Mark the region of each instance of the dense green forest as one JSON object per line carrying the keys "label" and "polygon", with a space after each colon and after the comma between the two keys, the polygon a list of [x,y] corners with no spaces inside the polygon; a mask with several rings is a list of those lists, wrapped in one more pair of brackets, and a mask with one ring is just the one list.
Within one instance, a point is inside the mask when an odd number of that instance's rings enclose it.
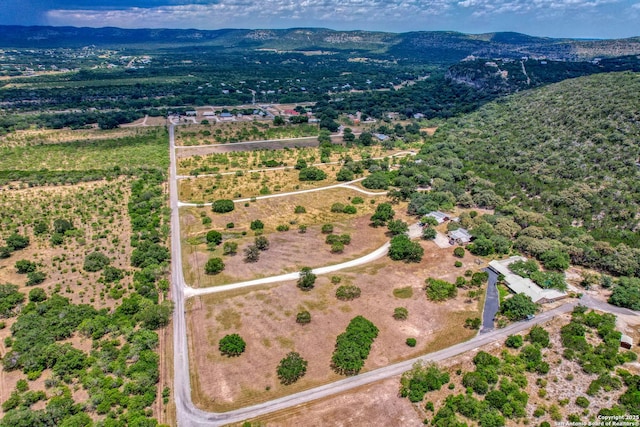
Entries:
{"label": "dense green forest", "polygon": [[[453,203],[497,209],[495,215],[463,219],[479,239],[469,248],[484,255],[498,251],[499,243],[506,239],[517,249],[556,266],[568,265],[565,260],[616,275],[640,276],[640,227],[638,215],[640,200],[640,138],[640,75],[632,73],[611,73],[569,80],[537,90],[525,92],[486,105],[474,113],[449,120],[426,142],[415,160],[407,162],[395,179],[395,184],[405,188],[400,194],[407,196],[407,189],[430,182],[433,191],[427,194],[416,193],[408,196],[410,213],[422,215],[432,209],[445,208]],[[493,246],[486,242],[493,239]]]}

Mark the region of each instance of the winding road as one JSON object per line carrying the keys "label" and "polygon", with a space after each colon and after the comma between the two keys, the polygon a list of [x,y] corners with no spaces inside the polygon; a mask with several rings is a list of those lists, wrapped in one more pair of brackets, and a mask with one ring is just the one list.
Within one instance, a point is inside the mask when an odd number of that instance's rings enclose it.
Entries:
{"label": "winding road", "polygon": [[[266,402],[232,411],[221,413],[206,412],[195,407],[191,399],[191,390],[185,310],[185,300],[190,297],[240,288],[297,279],[299,272],[292,273],[210,288],[194,289],[186,284],[183,276],[180,233],[179,208],[189,204],[181,204],[178,199],[178,179],[177,175],[174,124],[169,125],[170,146],[170,179],[169,183],[171,216],[171,297],[175,305],[173,317],[174,371],[174,396],[176,407],[176,419],[178,426],[217,426],[245,420],[347,391],[368,384],[399,375],[410,368],[416,361],[441,361],[499,340],[504,340],[509,335],[528,329],[533,325],[548,321],[557,316],[572,310],[577,303],[569,302],[539,315],[531,321],[514,323],[504,329],[492,330],[478,335],[470,340],[427,355],[397,363],[318,387]],[[323,274],[368,263],[385,255],[388,248],[388,243],[366,256],[346,262],[314,269],[314,273]],[[581,303],[590,307],[619,314],[637,314],[632,311],[611,306],[591,298],[582,298]],[[411,225],[409,234],[415,237],[421,232],[417,225]],[[325,189],[348,185],[348,183],[322,188]],[[271,196],[284,196],[285,193]]]}

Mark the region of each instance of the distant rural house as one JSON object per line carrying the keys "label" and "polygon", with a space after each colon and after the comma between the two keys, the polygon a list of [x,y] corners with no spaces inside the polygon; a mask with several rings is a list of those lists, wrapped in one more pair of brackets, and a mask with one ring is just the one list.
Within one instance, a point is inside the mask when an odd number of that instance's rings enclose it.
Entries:
{"label": "distant rural house", "polygon": [[449,231],[448,235],[450,244],[466,244],[471,242],[472,238],[471,234],[465,228],[460,228],[456,230]]}
{"label": "distant rural house", "polygon": [[234,115],[228,112],[222,112],[219,117],[220,117],[221,120],[229,121],[234,119]]}
{"label": "distant rural house", "polygon": [[519,256],[513,256],[504,260],[494,260],[489,263],[489,268],[498,274],[503,274],[505,282],[512,292],[518,294],[522,293],[530,297],[534,303],[546,303],[555,301],[568,297],[567,293],[554,289],[545,289],[540,287],[528,278],[524,278],[514,273],[509,269],[509,265],[517,261],[525,261],[526,258]]}
{"label": "distant rural house", "polygon": [[197,112],[194,110],[189,110],[191,111],[186,111],[185,115],[188,116],[193,117],[197,116]]}
{"label": "distant rural house", "polygon": [[210,118],[215,117],[215,113],[212,111],[206,111],[202,113],[205,118]]}
{"label": "distant rural house", "polygon": [[388,137],[390,136],[384,135],[386,134],[375,133],[372,135],[380,141],[384,141],[390,138]]}
{"label": "distant rural house", "polygon": [[431,217],[435,218],[439,225],[445,222],[450,220],[450,217],[446,214],[442,212],[437,211],[433,211],[425,215],[427,217]]}
{"label": "distant rural house", "polygon": [[620,347],[627,349],[631,349],[633,345],[633,340],[630,336],[623,334],[622,333],[620,340]]}
{"label": "distant rural house", "polygon": [[291,109],[287,109],[282,112],[286,115],[291,116],[298,116],[300,113],[298,111]]}

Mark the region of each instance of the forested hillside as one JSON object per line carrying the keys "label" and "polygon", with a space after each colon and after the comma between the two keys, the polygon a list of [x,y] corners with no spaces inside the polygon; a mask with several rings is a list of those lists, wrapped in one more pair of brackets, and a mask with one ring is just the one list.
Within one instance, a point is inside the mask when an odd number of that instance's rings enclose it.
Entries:
{"label": "forested hillside", "polygon": [[428,196],[414,194],[410,208],[415,213],[455,200],[459,204],[496,208],[496,215],[476,230],[476,236],[491,238],[496,234],[514,241],[514,246],[525,253],[544,258],[543,254],[568,255],[573,263],[596,268],[613,274],[635,276],[640,274],[640,219],[638,215],[640,200],[640,97],[640,75],[631,73],[611,73],[569,80],[537,90],[519,94],[486,105],[473,114],[449,120],[421,150],[422,164],[409,164],[399,173],[419,183],[427,172],[435,191]]}

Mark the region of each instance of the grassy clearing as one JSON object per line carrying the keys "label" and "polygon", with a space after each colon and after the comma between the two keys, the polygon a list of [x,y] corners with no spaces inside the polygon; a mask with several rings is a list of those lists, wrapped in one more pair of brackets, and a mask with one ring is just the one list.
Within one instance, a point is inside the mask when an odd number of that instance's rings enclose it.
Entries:
{"label": "grassy clearing", "polygon": [[397,298],[404,299],[411,298],[413,295],[413,291],[412,287],[405,287],[401,288],[397,288],[393,290],[393,296]]}
{"label": "grassy clearing", "polygon": [[[425,245],[434,256],[426,256],[420,264],[405,264],[382,258],[366,266],[319,277],[313,290],[301,293],[293,281],[254,289],[237,290],[230,294],[208,295],[196,299],[189,314],[190,321],[189,330],[191,346],[192,374],[198,377],[193,389],[194,403],[206,410],[225,411],[265,401],[331,382],[340,378],[330,368],[329,363],[335,342],[335,338],[355,315],[364,315],[381,329],[365,366],[366,371],[447,347],[472,337],[477,332],[464,328],[464,319],[480,315],[483,299],[470,301],[463,293],[444,304],[434,303],[427,300],[422,288],[426,277],[434,276],[450,279],[447,266],[444,275],[438,274],[454,257],[450,250],[437,250],[434,244],[426,241]],[[274,375],[278,361],[289,351],[298,351],[309,363],[307,375],[291,386],[282,386]],[[233,332],[238,333],[247,341],[247,350],[241,357],[230,359],[221,357],[213,346],[222,335]],[[339,301],[335,296],[336,287],[329,278],[336,274],[342,278],[341,283],[351,283],[363,289],[361,297],[349,302]],[[208,313],[222,313],[228,308],[242,306],[242,326],[228,331]],[[393,318],[393,306],[405,306],[409,313],[407,320],[399,321]],[[307,309],[311,314],[311,323],[303,326],[295,322],[296,313]],[[394,296],[393,290],[407,288],[413,289],[410,297],[400,300]],[[410,348],[404,343],[407,337],[417,337],[418,347]],[[210,335],[209,344],[197,338]],[[473,268],[471,260],[465,267]]]}
{"label": "grassy clearing", "polygon": [[[239,170],[243,171],[263,168],[268,161],[278,162],[278,166],[293,166],[298,159],[303,159],[309,164],[320,163],[320,150],[316,147],[302,147],[300,148],[287,148],[279,150],[238,151],[205,155],[198,155],[178,160],[178,173],[185,175],[189,174],[193,175],[197,172],[204,173],[233,172]],[[339,145],[335,145],[328,161],[333,162],[341,161],[348,156],[355,160],[360,160],[367,157],[375,157],[390,156],[399,150],[386,150],[379,146],[365,147],[355,147],[349,148]]]}
{"label": "grassy clearing", "polygon": [[[226,214],[214,214],[209,207],[181,208],[181,226],[183,242],[183,262],[185,278],[193,287],[205,287],[296,271],[306,265],[314,267],[337,263],[362,256],[376,249],[386,241],[385,229],[372,229],[367,225],[377,203],[382,202],[384,198],[364,197],[364,203],[356,205],[358,212],[354,215],[331,212],[331,202],[349,203],[354,190],[342,189],[330,189],[322,192],[323,198],[316,197],[316,193],[301,194],[285,198],[266,199],[250,203],[248,207],[239,204],[234,211]],[[259,218],[264,224],[263,234],[270,242],[270,249],[261,253],[259,261],[255,263],[244,263],[243,249],[254,242],[255,233],[250,227],[250,222]],[[334,223],[334,234],[349,233],[353,241],[339,254],[331,253],[331,246],[325,243],[326,235],[321,233],[321,224]],[[225,270],[218,275],[205,275],[203,268],[209,257],[222,257],[225,264]],[[205,242],[208,230],[217,230],[223,234],[223,243],[209,251]],[[224,242],[234,242],[238,244],[237,255],[223,255]],[[295,206],[304,206],[306,213],[295,214]],[[287,232],[276,231],[277,227],[284,225],[290,228]],[[306,233],[300,233],[297,227],[302,224],[307,226]],[[308,253],[315,253],[313,259],[309,259]],[[226,227],[233,223],[233,228]]]}
{"label": "grassy clearing", "polygon": [[74,171],[79,170],[97,170],[112,169],[118,167],[122,169],[140,167],[156,167],[164,169],[168,167],[167,133],[164,128],[144,131],[120,138],[77,140],[55,144],[47,143],[40,145],[28,145],[0,148],[0,170],[9,170],[32,171],[45,169]]}
{"label": "grassy clearing", "polygon": [[212,202],[217,199],[232,199],[254,197],[265,195],[298,191],[337,184],[336,175],[340,168],[340,165],[324,165],[317,167],[327,173],[327,178],[321,181],[299,181],[299,171],[294,169],[274,170],[266,170],[259,172],[253,172],[240,175],[221,175],[214,177],[191,178],[179,181],[179,196],[181,201],[196,203]]}

